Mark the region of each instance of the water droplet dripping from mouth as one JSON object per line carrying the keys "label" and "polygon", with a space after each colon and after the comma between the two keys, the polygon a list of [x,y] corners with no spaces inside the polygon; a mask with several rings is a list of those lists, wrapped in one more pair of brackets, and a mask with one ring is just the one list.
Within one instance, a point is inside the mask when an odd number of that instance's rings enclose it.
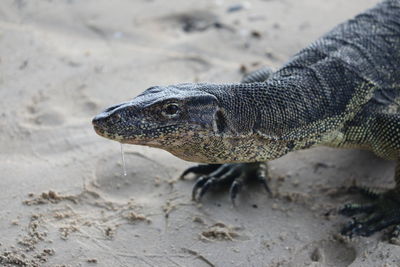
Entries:
{"label": "water droplet dripping from mouth", "polygon": [[124,154],[123,145],[121,142],[120,146],[121,144],[121,152],[122,164],[123,172],[123,176],[127,176],[126,166]]}

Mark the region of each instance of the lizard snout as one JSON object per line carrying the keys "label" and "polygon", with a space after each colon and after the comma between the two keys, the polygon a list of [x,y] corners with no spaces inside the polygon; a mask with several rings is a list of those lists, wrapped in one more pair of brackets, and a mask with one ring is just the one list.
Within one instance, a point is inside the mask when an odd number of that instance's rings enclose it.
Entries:
{"label": "lizard snout", "polygon": [[118,122],[122,118],[117,110],[125,104],[123,103],[120,104],[114,105],[108,108],[101,113],[95,116],[92,120],[92,125],[96,128],[104,128],[109,124],[113,124]]}
{"label": "lizard snout", "polygon": [[102,113],[97,115],[92,119],[92,125],[96,127],[101,127],[104,123],[106,116],[106,114]]}
{"label": "lizard snout", "polygon": [[106,126],[107,114],[103,112],[95,116],[92,120],[92,124],[94,128],[94,129],[98,134],[102,135],[102,134],[105,130]]}

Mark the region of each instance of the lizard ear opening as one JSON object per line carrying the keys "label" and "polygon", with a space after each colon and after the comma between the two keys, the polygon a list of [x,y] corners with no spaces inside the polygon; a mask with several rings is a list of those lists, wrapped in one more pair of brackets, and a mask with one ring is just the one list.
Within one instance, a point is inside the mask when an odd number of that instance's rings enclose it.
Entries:
{"label": "lizard ear opening", "polygon": [[214,117],[214,132],[223,133],[224,133],[227,127],[227,125],[224,113],[223,112],[220,108],[215,114]]}

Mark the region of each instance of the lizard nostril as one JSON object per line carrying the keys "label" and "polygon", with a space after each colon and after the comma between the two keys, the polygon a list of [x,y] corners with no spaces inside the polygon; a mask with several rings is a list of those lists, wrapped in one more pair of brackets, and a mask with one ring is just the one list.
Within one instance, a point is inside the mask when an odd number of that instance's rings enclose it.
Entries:
{"label": "lizard nostril", "polygon": [[92,125],[97,126],[101,126],[101,124],[103,124],[105,117],[103,113],[102,114],[96,115],[92,120]]}
{"label": "lizard nostril", "polygon": [[114,124],[115,123],[119,123],[117,122],[121,121],[121,115],[117,113],[115,114],[113,114],[110,118],[110,122]]}

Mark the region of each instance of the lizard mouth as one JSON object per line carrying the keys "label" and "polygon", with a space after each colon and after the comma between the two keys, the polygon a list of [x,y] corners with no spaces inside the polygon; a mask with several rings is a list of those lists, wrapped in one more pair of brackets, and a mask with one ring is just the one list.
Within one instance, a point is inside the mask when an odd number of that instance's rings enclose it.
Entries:
{"label": "lizard mouth", "polygon": [[97,134],[105,138],[120,142],[123,142],[123,138],[122,136],[117,134],[113,134],[109,132],[108,132],[102,128],[98,126],[94,125],[94,129]]}
{"label": "lizard mouth", "polygon": [[96,125],[93,125],[93,127],[96,133],[100,135],[103,135],[104,134],[104,130],[100,127]]}
{"label": "lizard mouth", "polygon": [[[139,145],[144,144],[158,140],[160,136],[173,135],[174,132],[177,133],[181,132],[183,129],[177,124],[172,125],[168,125],[161,127],[151,127],[143,129],[138,128],[139,132],[126,130],[128,134],[120,133],[115,133],[107,131],[108,130],[104,128],[95,124],[92,126],[97,134],[108,139],[114,140],[122,143],[139,144]],[[185,131],[189,131],[189,129],[185,129]]]}

